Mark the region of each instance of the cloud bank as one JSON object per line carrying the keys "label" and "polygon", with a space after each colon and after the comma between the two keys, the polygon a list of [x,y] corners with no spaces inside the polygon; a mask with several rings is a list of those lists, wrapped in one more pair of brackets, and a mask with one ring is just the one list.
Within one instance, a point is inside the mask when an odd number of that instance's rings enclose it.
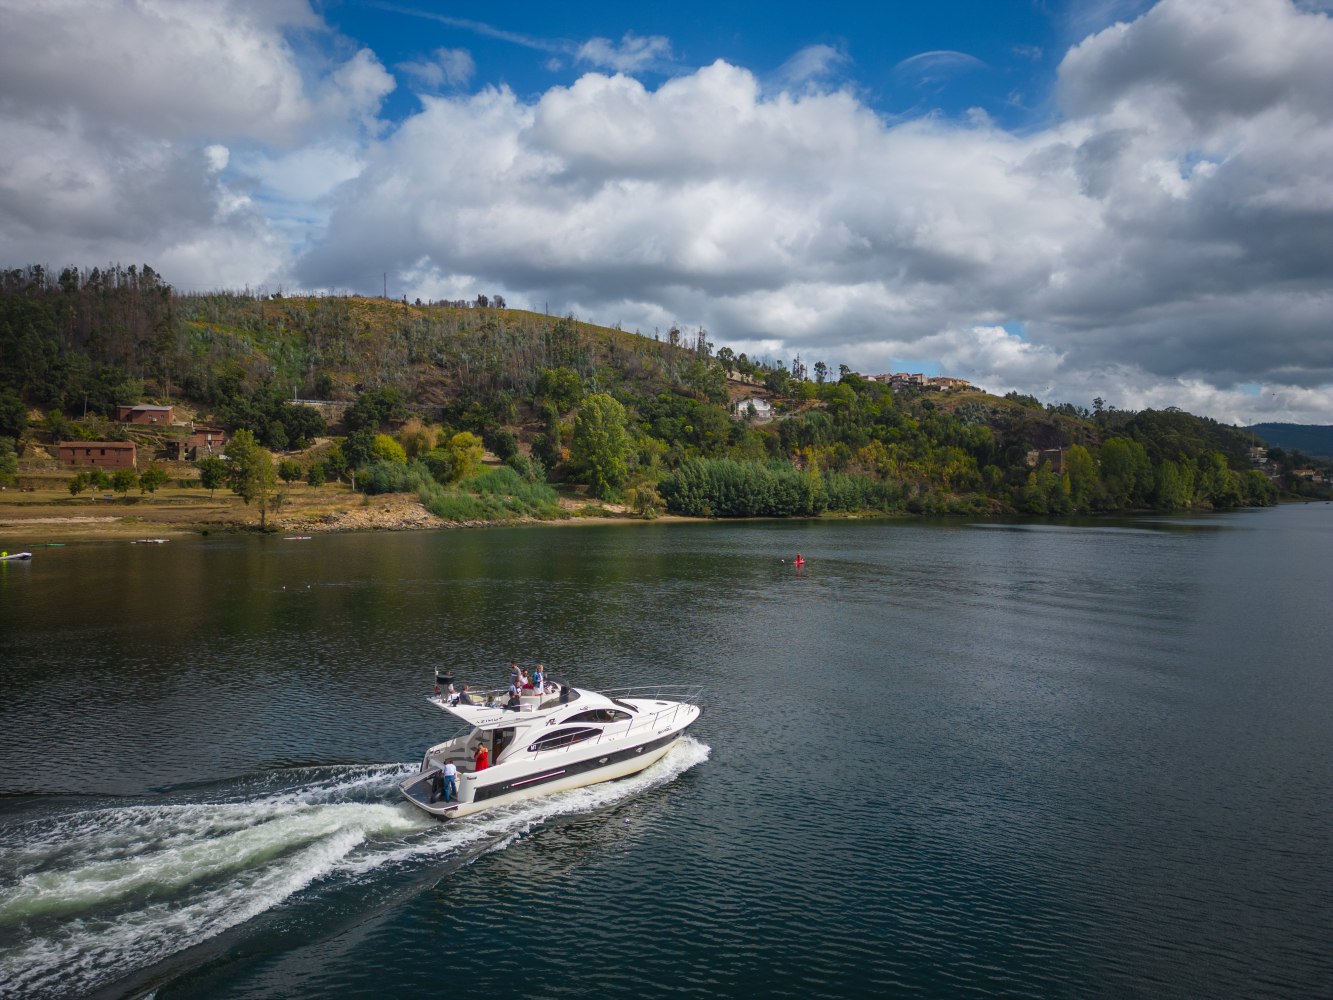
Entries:
{"label": "cloud bank", "polygon": [[[827,82],[855,56],[813,45],[769,77],[719,60],[648,87],[634,74],[675,56],[660,35],[589,40],[577,50],[583,63],[606,68],[529,97],[487,84],[472,92],[434,93],[466,84],[476,67],[465,50],[438,50],[398,66],[404,85],[421,90],[419,109],[393,123],[377,116],[395,81],[373,52],[338,38],[312,53],[289,40],[319,34],[319,20],[305,4],[69,4],[79,17],[50,18],[50,5],[0,0],[9,30],[0,41],[0,250],[12,264],[146,259],[180,286],[263,284],[372,292],[386,270],[397,291],[425,298],[500,292],[511,302],[650,331],[677,323],[750,353],[878,371],[928,367],[984,385],[1086,404],[1096,395],[1121,408],[1175,405],[1230,421],[1277,419],[1333,423],[1333,351],[1327,320],[1333,300],[1333,24],[1284,0],[1164,0],[1141,15],[1090,34],[1063,57],[1053,98],[1060,114],[1040,129],[1010,133],[977,110],[965,121],[885,118],[853,88]],[[99,72],[135,53],[133,73],[101,86],[50,70],[95,38]],[[141,48],[145,35],[171,38],[172,46]]]}

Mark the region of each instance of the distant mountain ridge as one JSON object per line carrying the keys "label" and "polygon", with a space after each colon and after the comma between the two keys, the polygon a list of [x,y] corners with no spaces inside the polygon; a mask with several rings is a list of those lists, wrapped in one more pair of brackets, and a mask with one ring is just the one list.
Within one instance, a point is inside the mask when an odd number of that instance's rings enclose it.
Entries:
{"label": "distant mountain ridge", "polygon": [[1245,429],[1259,436],[1271,446],[1278,447],[1288,451],[1298,450],[1311,457],[1333,458],[1333,425],[1309,425],[1285,423],[1262,423],[1249,426]]}

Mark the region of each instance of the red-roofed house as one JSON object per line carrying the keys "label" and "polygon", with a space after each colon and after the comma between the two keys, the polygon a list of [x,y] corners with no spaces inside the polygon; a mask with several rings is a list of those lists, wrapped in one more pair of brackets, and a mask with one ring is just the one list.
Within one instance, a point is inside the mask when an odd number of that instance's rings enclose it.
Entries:
{"label": "red-roofed house", "polygon": [[175,407],[156,405],[139,404],[132,406],[118,406],[117,420],[121,422],[131,422],[141,424],[168,424],[172,422]]}
{"label": "red-roofed house", "polygon": [[62,464],[72,466],[86,466],[115,469],[136,467],[137,457],[137,448],[134,442],[110,441],[86,442],[59,442],[58,447],[58,457]]}

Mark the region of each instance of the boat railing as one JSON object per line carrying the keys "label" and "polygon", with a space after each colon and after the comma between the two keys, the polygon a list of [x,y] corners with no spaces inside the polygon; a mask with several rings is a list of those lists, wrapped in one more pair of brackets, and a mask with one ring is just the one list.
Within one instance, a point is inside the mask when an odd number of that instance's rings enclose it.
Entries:
{"label": "boat railing", "polygon": [[[596,689],[598,693],[611,698],[628,698],[648,700],[668,700],[698,705],[704,690],[703,685],[679,684],[636,686],[607,689]],[[481,690],[468,690],[471,702],[474,706],[503,708],[508,706],[510,695],[507,687]],[[561,693],[558,689],[538,697],[534,692],[525,691],[522,696],[522,709],[544,708],[561,699]],[[448,700],[445,695],[437,693],[427,700],[444,707]],[[570,684],[571,702],[577,699],[577,688]]]}
{"label": "boat railing", "polygon": [[666,684],[604,689],[598,689],[599,693],[613,699],[620,698],[628,698],[650,700],[670,700],[697,706],[702,697],[704,689],[703,685],[677,684]]}

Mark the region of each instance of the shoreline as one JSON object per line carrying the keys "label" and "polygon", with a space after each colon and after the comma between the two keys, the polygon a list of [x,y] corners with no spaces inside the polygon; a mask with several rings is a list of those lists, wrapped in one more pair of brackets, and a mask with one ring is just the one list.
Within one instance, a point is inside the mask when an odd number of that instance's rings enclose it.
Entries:
{"label": "shoreline", "polygon": [[[388,531],[451,530],[537,526],[560,527],[639,524],[707,523],[722,520],[736,523],[773,518],[722,519],[665,514],[650,518],[632,514],[615,504],[593,506],[583,499],[562,498],[561,505],[566,516],[551,518],[522,517],[495,521],[447,521],[432,514],[411,494],[387,494],[371,497],[325,487],[296,490],[277,512],[270,511],[267,528],[260,531],[258,511],[232,496],[205,496],[196,489],[170,489],[156,495],[108,499],[61,496],[50,490],[37,493],[0,492],[0,549],[11,552],[72,542],[131,541],[146,537],[175,538],[220,534],[311,535]],[[892,520],[920,516],[907,513],[867,512],[800,519],[805,520]],[[1078,513],[1075,517],[1131,516],[1156,511]],[[1283,497],[1277,503],[1321,503],[1322,499]],[[986,520],[996,515],[971,515]],[[1183,516],[1203,511],[1180,511]]]}
{"label": "shoreline", "polygon": [[528,526],[583,526],[619,524],[683,523],[704,520],[674,515],[644,518],[607,506],[605,514],[582,513],[586,504],[565,505],[566,516],[546,519],[527,517],[495,521],[448,521],[431,514],[412,495],[394,494],[365,498],[358,494],[319,496],[316,504],[289,505],[268,515],[266,529],[260,530],[258,512],[230,497],[168,497],[84,500],[78,498],[36,497],[12,500],[0,494],[0,549],[15,551],[74,542],[131,541],[148,537],[174,538],[248,534],[277,536],[339,534],[356,532],[450,530]]}

